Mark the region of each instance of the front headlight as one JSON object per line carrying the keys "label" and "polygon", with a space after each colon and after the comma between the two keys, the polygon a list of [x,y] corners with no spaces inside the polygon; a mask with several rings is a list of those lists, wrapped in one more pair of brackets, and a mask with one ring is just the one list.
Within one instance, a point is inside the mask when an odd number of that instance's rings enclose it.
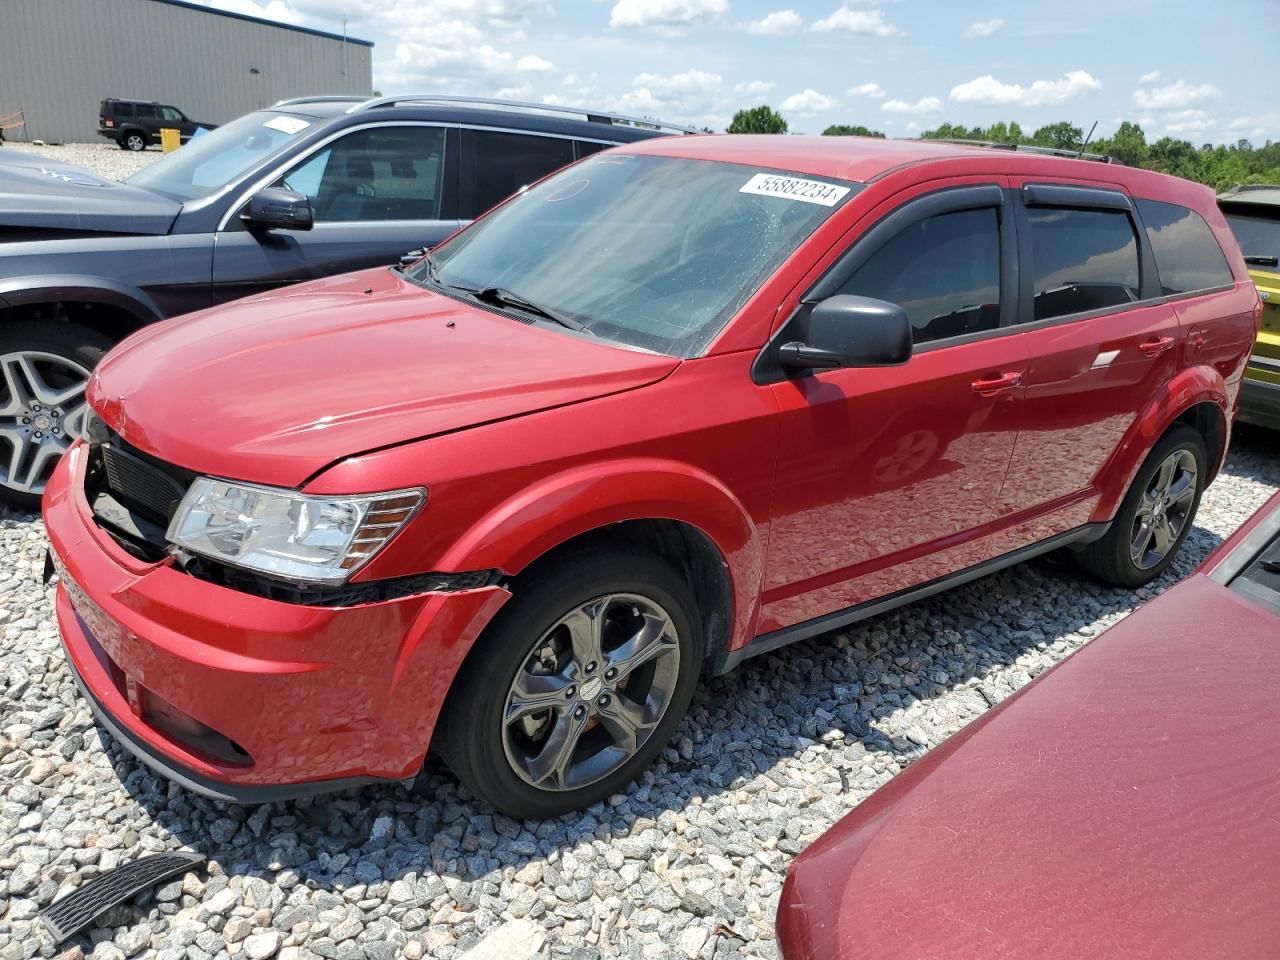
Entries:
{"label": "front headlight", "polygon": [[371,558],[400,530],[426,499],[425,490],[415,489],[355,497],[308,496],[293,491],[200,477],[191,485],[170,524],[166,539],[180,548],[227,564],[294,581],[340,583]]}

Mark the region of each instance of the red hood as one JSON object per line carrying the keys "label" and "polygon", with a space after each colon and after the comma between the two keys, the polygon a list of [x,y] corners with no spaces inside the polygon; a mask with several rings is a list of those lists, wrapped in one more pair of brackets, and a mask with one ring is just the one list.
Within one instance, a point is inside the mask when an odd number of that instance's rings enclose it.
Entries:
{"label": "red hood", "polygon": [[143,329],[111,352],[94,373],[88,393],[93,409],[131,444],[162,459],[199,472],[275,485],[297,486],[335,460],[364,451],[640,387],[669,375],[678,360],[614,347],[474,308],[411,284],[384,268],[309,283],[282,293],[248,299]]}
{"label": "red hood", "polygon": [[1280,670],[1280,619],[1199,573],[1133,614],[1037,681],[921,759],[863,803],[796,860],[779,908],[778,930],[787,960],[875,958],[879,960],[1078,960],[1088,958],[1183,960],[1280,956],[1280,773],[1275,760],[1280,737],[1280,702],[1272,680]]}

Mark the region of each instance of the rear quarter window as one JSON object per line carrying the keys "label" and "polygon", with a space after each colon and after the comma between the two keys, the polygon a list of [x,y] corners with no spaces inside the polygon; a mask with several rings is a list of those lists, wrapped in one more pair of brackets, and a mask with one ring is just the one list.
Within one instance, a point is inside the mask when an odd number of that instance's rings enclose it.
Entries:
{"label": "rear quarter window", "polygon": [[1138,198],[1136,204],[1155,258],[1163,295],[1175,295],[1232,285],[1234,279],[1224,254],[1208,225],[1198,213],[1180,205]]}
{"label": "rear quarter window", "polygon": [[125,103],[108,104],[108,115],[114,114],[117,117],[134,117],[134,112],[133,105]]}

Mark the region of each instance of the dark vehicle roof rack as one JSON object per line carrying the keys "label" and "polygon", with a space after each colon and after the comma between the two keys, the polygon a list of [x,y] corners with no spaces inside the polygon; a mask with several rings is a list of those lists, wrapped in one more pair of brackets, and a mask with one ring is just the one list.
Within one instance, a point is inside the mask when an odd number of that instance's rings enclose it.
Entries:
{"label": "dark vehicle roof rack", "polygon": [[373,98],[362,100],[346,112],[355,113],[394,105],[429,103],[448,105],[463,105],[515,111],[527,113],[545,113],[574,115],[590,122],[621,125],[653,130],[662,130],[690,134],[701,132],[693,128],[657,120],[603,112],[583,108],[536,102],[464,96],[419,94],[407,94]]}
{"label": "dark vehicle roof rack", "polygon": [[953,138],[914,138],[922,142],[931,142],[955,144],[1053,156],[1074,159],[1081,159],[1104,163],[1120,163],[1109,156],[1061,148]]}
{"label": "dark vehicle roof rack", "polygon": [[282,107],[318,103],[337,103],[341,102],[354,103],[369,99],[358,95],[321,95],[319,96],[310,96],[280,100],[273,104],[270,109],[274,109]]}

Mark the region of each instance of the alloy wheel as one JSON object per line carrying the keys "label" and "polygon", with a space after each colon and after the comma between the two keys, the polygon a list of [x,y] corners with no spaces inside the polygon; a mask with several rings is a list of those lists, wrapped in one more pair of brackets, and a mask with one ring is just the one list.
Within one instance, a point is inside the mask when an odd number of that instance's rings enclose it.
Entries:
{"label": "alloy wheel", "polygon": [[1188,449],[1176,449],[1162,461],[1143,494],[1138,506],[1131,533],[1130,548],[1132,561],[1140,569],[1150,569],[1162,561],[1177,542],[1188,522],[1197,492],[1197,466],[1194,454]]}
{"label": "alloy wheel", "polygon": [[90,371],[78,363],[56,354],[36,351],[23,351],[0,355],[0,486],[25,494],[40,496],[56,461],[82,431],[87,408],[84,394]]}
{"label": "alloy wheel", "polygon": [[680,643],[671,617],[656,601],[634,594],[611,594],[591,600],[564,615],[538,639],[523,662],[509,688],[501,721],[504,751],[512,770],[525,782],[541,790],[562,791],[580,788],[603,779],[631,759],[652,735],[672,701],[680,675]]}

